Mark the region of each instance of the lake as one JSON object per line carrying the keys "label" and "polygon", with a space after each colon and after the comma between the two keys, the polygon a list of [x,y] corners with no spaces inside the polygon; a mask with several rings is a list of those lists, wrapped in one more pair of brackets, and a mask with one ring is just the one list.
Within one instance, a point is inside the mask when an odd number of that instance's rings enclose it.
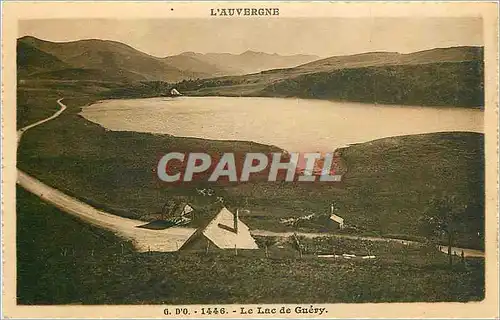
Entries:
{"label": "lake", "polygon": [[383,105],[284,98],[226,97],[179,97],[177,98],[158,98],[119,100],[105,100],[83,108],[81,115],[93,122],[97,123],[110,130],[160,133],[186,137],[194,137],[215,140],[244,140],[277,146],[291,152],[297,151],[306,152],[331,152],[336,148],[386,137],[434,132],[455,131],[483,132],[484,111],[477,109]]}

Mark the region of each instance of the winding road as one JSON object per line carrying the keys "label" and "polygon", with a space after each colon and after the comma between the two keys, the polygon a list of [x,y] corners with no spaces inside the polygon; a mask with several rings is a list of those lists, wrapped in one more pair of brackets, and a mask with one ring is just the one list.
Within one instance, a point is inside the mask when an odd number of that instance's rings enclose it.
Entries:
{"label": "winding road", "polygon": [[[123,238],[131,241],[136,249],[141,252],[148,251],[159,251],[164,252],[177,251],[182,245],[196,230],[192,228],[174,227],[162,230],[152,230],[137,227],[145,224],[145,222],[121,217],[97,209],[46,184],[18,169],[17,183],[23,188],[63,211],[94,225],[108,230]],[[336,237],[357,240],[392,242],[407,244],[420,244],[419,242],[390,238],[359,236],[339,234],[321,233],[287,232],[275,232],[263,230],[250,230],[251,234],[257,236],[288,237],[294,234],[310,238],[319,237]],[[51,116],[27,126],[17,131],[17,137],[18,145],[23,134],[30,129],[56,118],[64,112],[67,107],[62,102],[63,98],[56,101],[61,108]],[[453,254],[460,255],[463,251],[465,257],[484,257],[484,252],[472,249],[452,247]],[[448,247],[441,247],[442,251],[446,253]]]}
{"label": "winding road", "polygon": [[[25,189],[65,212],[70,214],[96,226],[106,229],[127,240],[132,242],[137,251],[161,251],[165,252],[172,251],[177,251],[188,238],[194,233],[196,229],[175,227],[162,230],[152,230],[137,227],[145,224],[145,222],[121,217],[97,209],[75,198],[69,196],[58,190],[47,185],[42,182],[18,169],[17,183]],[[61,101],[64,99],[60,99],[56,102],[61,106],[60,110],[50,117],[20,129],[17,133],[18,139],[18,143],[25,132],[30,129],[53,119],[59,116],[67,107]]]}
{"label": "winding road", "polygon": [[51,116],[29,125],[24,127],[17,131],[17,138],[18,146],[20,141],[23,134],[28,130],[39,125],[49,121],[58,117],[67,107],[61,102],[64,99],[62,98],[56,101],[60,105],[61,109],[56,112]]}

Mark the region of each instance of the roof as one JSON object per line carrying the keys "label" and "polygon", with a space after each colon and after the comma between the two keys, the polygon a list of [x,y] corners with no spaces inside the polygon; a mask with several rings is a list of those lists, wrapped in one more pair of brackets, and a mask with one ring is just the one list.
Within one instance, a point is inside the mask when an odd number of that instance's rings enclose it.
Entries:
{"label": "roof", "polygon": [[205,229],[208,225],[217,215],[224,206],[221,202],[216,202],[209,205],[202,207],[195,207],[191,205],[194,209],[193,211],[196,215],[191,224],[190,225],[196,228],[201,231]]}
{"label": "roof", "polygon": [[255,241],[251,235],[248,227],[239,219],[237,220],[238,228],[237,232],[234,231],[234,214],[223,205],[216,207],[217,213],[206,225],[202,225],[197,231],[186,243],[193,241],[200,236],[204,236],[219,248],[224,249],[238,248],[241,249],[259,249]]}
{"label": "roof", "polygon": [[231,231],[234,225],[234,214],[224,207],[212,221],[208,225],[203,232],[203,235],[211,241],[218,247],[224,249],[232,248],[251,249],[258,249],[256,242],[250,234],[249,229],[241,220],[237,219],[238,228],[237,232]]}
{"label": "roof", "polygon": [[187,203],[188,204],[185,204],[182,208],[181,215],[189,214],[190,213],[194,211],[194,209],[191,205]]}
{"label": "roof", "polygon": [[330,219],[334,221],[339,223],[343,223],[344,219],[341,217],[335,214],[331,214]]}
{"label": "roof", "polygon": [[144,229],[140,232],[136,232],[133,238],[135,244],[139,251],[158,251],[163,252],[176,251],[195,233],[196,229],[180,227],[174,227],[162,230],[152,230]]}

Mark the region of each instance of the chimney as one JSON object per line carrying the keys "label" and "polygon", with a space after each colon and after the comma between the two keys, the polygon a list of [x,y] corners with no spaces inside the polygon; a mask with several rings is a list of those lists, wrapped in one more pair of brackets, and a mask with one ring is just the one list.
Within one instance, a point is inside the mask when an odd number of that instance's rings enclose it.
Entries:
{"label": "chimney", "polygon": [[238,223],[239,213],[239,209],[237,209],[235,214],[234,215],[234,223],[233,228],[235,233],[238,233]]}
{"label": "chimney", "polygon": [[332,215],[334,214],[334,206],[332,202],[330,209],[332,210],[330,210]]}

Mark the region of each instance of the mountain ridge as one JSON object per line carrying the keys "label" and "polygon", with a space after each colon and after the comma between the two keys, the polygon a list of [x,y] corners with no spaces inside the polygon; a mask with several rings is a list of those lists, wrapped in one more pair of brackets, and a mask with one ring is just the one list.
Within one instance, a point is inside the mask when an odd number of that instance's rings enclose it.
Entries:
{"label": "mountain ridge", "polygon": [[[37,78],[47,78],[52,79],[58,75],[61,76],[61,80],[71,80],[66,77],[81,69],[80,75],[91,74],[96,74],[96,70],[101,70],[105,80],[114,81],[122,74],[124,81],[149,81],[158,80],[170,82],[177,82],[182,80],[213,77],[227,75],[238,75],[282,67],[290,67],[311,61],[319,57],[301,55],[283,56],[250,50],[239,55],[214,53],[204,54],[193,52],[188,52],[177,55],[162,57],[158,57],[145,53],[126,44],[114,40],[92,39],[86,39],[64,42],[56,42],[43,40],[32,36],[25,36],[17,39],[17,48],[18,74],[23,77],[35,76]],[[65,68],[73,70],[71,72],[62,72]],[[41,61],[36,61],[37,54]],[[95,70],[90,73],[84,70]],[[49,60],[53,62],[47,64]],[[61,62],[56,64],[56,60]]]}
{"label": "mountain ridge", "polygon": [[372,103],[391,104],[484,107],[484,47],[463,46],[459,47],[438,48],[403,54],[392,52],[371,52],[345,56],[336,56],[318,60],[292,68],[274,69],[241,76],[227,76],[191,82],[182,82],[177,85],[179,89],[190,95],[207,96],[213,95],[222,96],[252,96],[308,98]]}

